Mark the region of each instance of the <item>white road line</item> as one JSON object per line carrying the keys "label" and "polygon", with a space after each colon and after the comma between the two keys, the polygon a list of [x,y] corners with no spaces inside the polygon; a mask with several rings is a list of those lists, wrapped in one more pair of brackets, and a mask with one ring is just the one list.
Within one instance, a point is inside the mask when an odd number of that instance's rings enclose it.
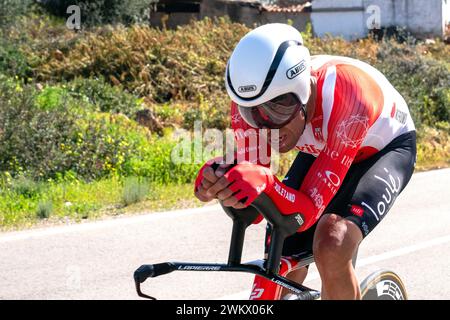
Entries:
{"label": "white road line", "polygon": [[[436,246],[445,244],[450,242],[450,235],[436,238],[417,244],[401,248],[366,258],[358,259],[356,266],[358,268],[394,258],[409,254],[414,252]],[[248,299],[251,290],[247,290],[236,293],[218,298],[215,300],[239,300]],[[304,284],[320,278],[318,272],[313,272],[308,275]]]}
{"label": "white road line", "polygon": [[96,230],[121,225],[133,224],[147,222],[155,221],[163,219],[175,219],[186,215],[199,214],[212,211],[217,213],[221,207],[218,203],[217,205],[210,205],[199,208],[186,209],[163,212],[157,212],[140,215],[129,217],[122,217],[114,219],[83,223],[66,226],[59,226],[25,231],[11,232],[3,234],[0,233],[0,244],[14,241],[25,240],[32,238],[37,238],[74,232],[78,232]]}

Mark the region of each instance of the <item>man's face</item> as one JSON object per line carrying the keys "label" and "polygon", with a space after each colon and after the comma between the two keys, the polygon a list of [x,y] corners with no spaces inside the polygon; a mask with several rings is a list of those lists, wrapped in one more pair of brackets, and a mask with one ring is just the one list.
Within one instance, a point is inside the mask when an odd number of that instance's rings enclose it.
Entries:
{"label": "man's face", "polygon": [[294,149],[303,131],[305,124],[305,120],[302,112],[299,112],[295,118],[285,126],[279,130],[279,153],[286,153],[291,150]]}

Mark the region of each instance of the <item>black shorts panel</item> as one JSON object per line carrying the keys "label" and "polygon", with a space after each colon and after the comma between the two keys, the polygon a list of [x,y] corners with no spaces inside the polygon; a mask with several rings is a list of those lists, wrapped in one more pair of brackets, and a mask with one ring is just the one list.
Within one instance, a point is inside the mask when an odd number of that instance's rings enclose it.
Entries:
{"label": "black shorts panel", "polygon": [[[323,213],[334,213],[355,223],[361,230],[363,237],[367,236],[387,214],[398,196],[410,180],[414,169],[416,157],[416,132],[412,131],[398,137],[376,154],[367,160],[358,163],[352,164],[340,188]],[[299,153],[287,174],[284,184],[298,190],[304,178],[315,159],[313,156],[303,153]],[[292,255],[307,251],[312,251],[312,244],[317,223],[305,232],[296,234],[286,239],[283,248],[283,255]]]}

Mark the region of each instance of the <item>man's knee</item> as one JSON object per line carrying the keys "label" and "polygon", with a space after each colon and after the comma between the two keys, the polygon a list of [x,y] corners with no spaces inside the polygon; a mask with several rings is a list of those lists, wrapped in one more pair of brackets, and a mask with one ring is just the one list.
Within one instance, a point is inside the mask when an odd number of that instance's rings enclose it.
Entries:
{"label": "man's knee", "polygon": [[351,260],[358,246],[362,239],[362,234],[358,227],[350,221],[334,214],[326,214],[319,222],[314,237],[313,250],[316,264],[320,267],[325,267],[328,269],[337,271],[341,268],[346,267]]}

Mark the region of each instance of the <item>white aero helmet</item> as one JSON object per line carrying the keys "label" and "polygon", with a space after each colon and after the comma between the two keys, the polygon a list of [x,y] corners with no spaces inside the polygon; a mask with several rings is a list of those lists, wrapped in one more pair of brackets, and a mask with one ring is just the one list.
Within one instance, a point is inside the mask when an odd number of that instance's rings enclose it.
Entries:
{"label": "white aero helmet", "polygon": [[[274,23],[261,26],[247,33],[236,46],[228,62],[225,77],[226,89],[230,97],[239,107],[239,111],[245,120],[251,125],[256,127],[262,124],[253,119],[256,111],[251,107],[265,106],[264,115],[257,117],[277,117],[277,112],[272,114],[273,109],[268,110],[281,101],[281,106],[289,107],[283,113],[292,113],[292,105],[294,97],[304,109],[309,97],[310,83],[310,68],[311,62],[309,50],[303,46],[303,40],[299,31],[293,27],[286,24]],[[279,123],[282,119],[286,120],[286,116],[282,114]]]}

